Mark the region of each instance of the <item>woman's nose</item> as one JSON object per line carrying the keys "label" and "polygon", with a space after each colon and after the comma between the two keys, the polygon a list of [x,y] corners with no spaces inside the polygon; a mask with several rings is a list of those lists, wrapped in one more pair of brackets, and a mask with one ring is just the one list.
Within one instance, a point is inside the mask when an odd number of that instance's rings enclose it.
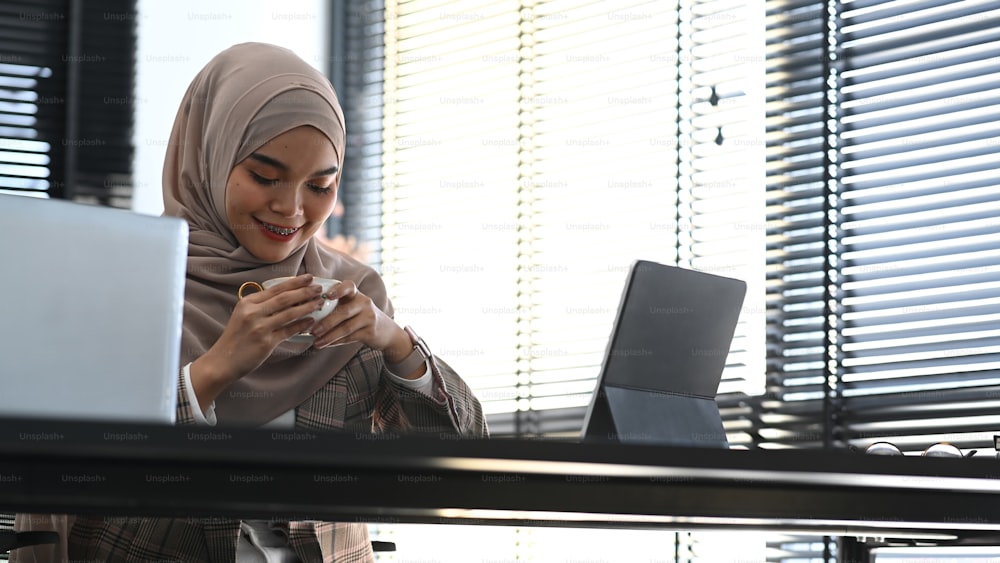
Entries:
{"label": "woman's nose", "polygon": [[284,217],[294,217],[302,213],[302,205],[300,193],[296,186],[289,184],[276,191],[271,203],[271,207],[272,211]]}

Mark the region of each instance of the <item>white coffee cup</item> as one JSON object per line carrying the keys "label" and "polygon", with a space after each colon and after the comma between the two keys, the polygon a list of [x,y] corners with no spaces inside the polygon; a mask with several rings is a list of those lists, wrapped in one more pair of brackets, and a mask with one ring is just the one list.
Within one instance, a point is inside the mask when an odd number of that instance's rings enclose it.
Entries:
{"label": "white coffee cup", "polygon": [[[260,284],[251,281],[243,284],[239,289],[237,295],[241,299],[245,296],[244,292],[249,288],[255,289],[259,291],[273,287],[285,281],[292,279],[292,277],[280,277],[267,280]],[[318,321],[331,313],[335,308],[338,302],[338,299],[330,300],[325,298],[321,308],[308,313],[300,318],[310,317]],[[340,283],[339,280],[334,279],[314,277],[313,284],[318,285],[322,288],[322,293],[326,294],[331,288]],[[314,338],[312,334],[308,331],[304,331],[289,338],[288,340],[296,342],[311,342]]]}
{"label": "white coffee cup", "polygon": [[[325,298],[321,308],[305,315],[301,318],[310,317],[318,321],[330,314],[335,308],[338,302],[338,299],[329,300]],[[312,284],[322,286],[322,293],[325,294],[336,285],[340,283],[340,280],[326,278],[314,277]],[[267,280],[261,284],[264,289],[267,289],[294,278],[290,277],[280,277]]]}

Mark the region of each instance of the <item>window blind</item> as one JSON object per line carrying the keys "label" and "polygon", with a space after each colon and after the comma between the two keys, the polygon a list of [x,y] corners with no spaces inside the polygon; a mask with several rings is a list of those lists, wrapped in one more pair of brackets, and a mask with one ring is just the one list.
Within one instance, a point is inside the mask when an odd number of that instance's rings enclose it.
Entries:
{"label": "window blind", "polygon": [[[5,532],[12,532],[14,529],[14,514],[0,514],[0,536]],[[9,559],[8,553],[0,553],[0,561],[5,561]]]}
{"label": "window blind", "polygon": [[91,0],[69,1],[44,0],[36,2],[11,1],[0,5],[0,179],[1,191],[44,197],[67,198],[92,203],[129,207],[131,194],[132,126],[135,101],[133,91],[135,56],[135,0]]}
{"label": "window blind", "polygon": [[843,13],[843,191],[844,423],[840,429],[846,442],[859,445],[884,437],[910,450],[920,450],[937,441],[948,441],[966,449],[992,445],[992,435],[1000,426],[994,393],[1000,380],[1000,265],[1000,173],[996,139],[1000,138],[1000,71],[995,63],[1000,54],[1000,8],[994,2],[913,2],[904,7],[888,3],[848,3]]}
{"label": "window blind", "polygon": [[524,65],[523,80],[528,86],[522,117],[528,124],[520,194],[524,224],[521,233],[519,289],[526,297],[518,331],[522,333],[520,374],[529,382],[521,387],[532,399],[518,411],[519,419],[530,421],[527,433],[579,435],[584,410],[589,403],[630,262],[639,257],[667,263],[676,263],[676,158],[677,120],[676,60],[678,27],[676,7],[666,3],[538,2],[532,9],[532,60]]}
{"label": "window blind", "polygon": [[[993,95],[998,76],[989,61],[998,55],[997,32],[982,24],[1000,16],[988,2],[847,2],[829,19],[823,2],[769,2],[768,115],[769,288],[770,314],[769,396],[781,400],[764,407],[762,443],[811,447],[861,445],[880,438],[911,435],[926,446],[935,433],[920,426],[955,425],[959,432],[942,431],[966,446],[982,442],[982,432],[1000,423],[996,418],[959,419],[964,406],[983,414],[994,405],[980,391],[996,385],[995,356],[990,344],[997,292],[991,247],[995,246],[997,178],[995,150],[997,104]],[[939,404],[933,417],[927,406]]]}
{"label": "window blind", "polygon": [[[493,435],[578,437],[630,262],[641,257],[741,278],[763,277],[763,166],[754,167],[754,152],[763,155],[763,120],[749,119],[750,107],[763,107],[763,48],[748,40],[745,2],[573,2],[557,1],[485,3],[386,2],[382,268],[401,322],[412,321],[441,358],[455,366],[484,402]],[[763,284],[757,283],[755,318],[741,324],[726,376],[725,391],[746,395],[762,382],[763,362],[748,357],[755,337],[763,344]],[[570,559],[586,543],[578,532],[571,542],[554,541],[554,530],[520,530],[515,555],[546,560]],[[649,557],[671,557],[684,548],[692,559],[719,560],[695,534],[650,533]],[[745,212],[748,205],[761,213],[756,221]],[[720,48],[721,37],[733,38],[733,44]]]}
{"label": "window blind", "polygon": [[828,114],[831,104],[826,86],[832,47],[828,41],[824,2],[804,1],[767,2],[767,192],[768,368],[767,397],[756,416],[757,442],[773,447],[821,447],[828,438],[823,432],[823,403],[828,364],[827,359],[830,330],[825,324],[835,318],[835,293],[827,277],[829,215],[827,193],[830,169],[825,160],[831,148]]}
{"label": "window blind", "polygon": [[487,413],[512,412],[520,400],[518,369],[518,215],[519,147],[518,143],[520,18],[517,2],[503,1],[472,4],[386,2],[385,90],[383,160],[382,269],[400,324],[412,324],[439,356],[463,374],[473,374]]}
{"label": "window blind", "polygon": [[[996,414],[997,365],[995,324],[998,290],[995,271],[997,174],[996,115],[997,6],[989,2],[910,1],[796,2],[768,1],[768,394],[753,402],[760,447],[862,447],[886,439],[913,456],[939,440],[954,443],[967,452],[992,446],[992,436],[1000,422]],[[776,561],[791,557],[832,557],[837,551],[833,542],[795,537],[772,541]]]}
{"label": "window blind", "polygon": [[79,0],[71,3],[71,25],[70,46],[79,43],[79,53],[68,57],[68,66],[76,61],[77,69],[68,69],[68,75],[78,86],[79,96],[67,95],[68,111],[67,148],[76,148],[69,161],[73,175],[67,177],[67,195],[79,201],[127,208],[131,208],[134,112],[138,101],[135,96],[136,18],[136,0]]}
{"label": "window blind", "polygon": [[330,235],[343,234],[362,242],[368,251],[370,261],[375,264],[381,264],[382,154],[384,47],[385,4],[380,0],[351,0],[330,5],[334,25],[333,35],[338,35],[342,40],[331,54],[331,73],[345,116],[347,127],[347,143],[344,168],[337,198],[343,203],[345,212],[342,218],[333,218]]}
{"label": "window blind", "polygon": [[63,67],[61,57],[66,52],[67,22],[63,2],[6,2],[0,6],[0,115],[0,191],[61,197],[63,186],[57,183],[52,186],[52,179],[62,176],[63,159],[62,130],[64,126],[62,117],[65,104],[65,76],[57,71]]}
{"label": "window blind", "polygon": [[[556,2],[493,2],[456,12],[456,5],[405,3],[387,18],[382,268],[402,317],[410,312],[425,330],[444,339],[437,354],[454,364],[478,392],[497,434],[576,436],[581,428],[629,264],[639,257],[746,279],[751,235],[763,240],[762,224],[744,220],[745,193],[763,191],[750,189],[747,154],[763,143],[747,135],[745,48],[712,49],[712,38],[743,31],[737,2],[698,2],[690,21],[697,29],[698,67],[690,79],[698,81],[704,107],[695,115],[681,115],[678,79],[681,34],[677,6],[648,2],[571,4]],[[726,386],[743,390],[752,379],[759,385],[762,361],[752,375],[745,352],[736,353]],[[746,349],[747,330],[741,329],[736,350]],[[715,141],[723,126],[728,140],[721,148]],[[690,182],[680,168],[699,171]],[[456,332],[455,322],[476,329]],[[680,138],[689,156],[679,157]]]}
{"label": "window blind", "polygon": [[[921,420],[936,418],[918,404],[938,403],[949,424],[974,430],[978,424],[957,420],[963,404],[975,410],[991,407],[988,401],[975,402],[973,388],[995,385],[990,328],[996,292],[989,249],[996,234],[993,205],[997,193],[994,150],[996,103],[990,98],[997,74],[981,71],[997,51],[995,32],[984,32],[981,23],[998,17],[988,3],[845,3],[836,20],[836,44],[824,39],[823,4],[776,2],[773,23],[791,24],[770,29],[769,164],[770,237],[773,242],[770,264],[774,324],[771,380],[784,404],[782,414],[764,424],[786,431],[768,435],[765,440],[814,446],[822,443],[821,422],[829,420],[828,442],[842,447],[894,435],[920,435]],[[814,426],[795,427],[794,412],[816,413],[825,396],[831,417],[808,417]],[[997,419],[978,419],[979,430],[996,427]],[[983,435],[950,436],[969,445]],[[911,420],[891,431],[891,420]],[[887,417],[881,431],[873,417]]]}

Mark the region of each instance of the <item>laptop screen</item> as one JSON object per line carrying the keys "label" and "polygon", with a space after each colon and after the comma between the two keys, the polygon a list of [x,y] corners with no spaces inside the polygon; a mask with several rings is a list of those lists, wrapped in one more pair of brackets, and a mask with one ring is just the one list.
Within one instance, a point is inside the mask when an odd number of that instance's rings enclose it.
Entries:
{"label": "laptop screen", "polygon": [[188,230],[186,222],[177,218],[148,216],[117,209],[11,195],[0,195],[0,221],[10,233],[20,233],[0,239],[0,311],[0,372],[5,390],[0,395],[0,416],[132,421],[170,424],[174,423],[186,263]]}

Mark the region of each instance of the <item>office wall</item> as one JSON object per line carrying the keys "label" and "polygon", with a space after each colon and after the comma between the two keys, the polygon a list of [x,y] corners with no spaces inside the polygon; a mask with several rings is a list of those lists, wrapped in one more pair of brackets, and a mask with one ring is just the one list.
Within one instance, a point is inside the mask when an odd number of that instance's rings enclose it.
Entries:
{"label": "office wall", "polygon": [[182,96],[194,75],[218,52],[236,43],[252,41],[268,42],[288,47],[321,70],[326,69],[328,59],[327,4],[324,0],[284,0],[278,2],[259,0],[169,0],[139,0],[137,68],[134,177],[136,182],[132,208],[139,213],[158,214],[162,213],[161,178],[163,160],[172,123]]}

